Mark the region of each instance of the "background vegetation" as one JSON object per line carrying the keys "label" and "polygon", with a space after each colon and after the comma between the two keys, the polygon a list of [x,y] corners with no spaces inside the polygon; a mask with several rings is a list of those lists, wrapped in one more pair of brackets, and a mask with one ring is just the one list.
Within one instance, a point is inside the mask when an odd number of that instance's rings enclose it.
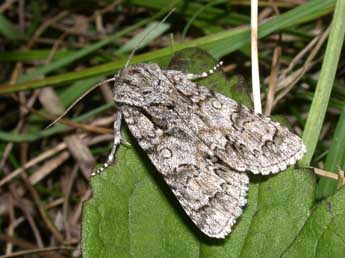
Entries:
{"label": "background vegetation", "polygon": [[[126,63],[129,53],[146,32],[151,30],[174,6],[177,10],[147,37],[131,63],[156,62],[165,67],[169,65],[179,69],[199,72],[215,63],[217,58],[224,60],[223,74],[219,72],[201,83],[250,106],[250,70],[250,4],[249,0],[229,1],[165,1],[159,0],[105,1],[38,1],[8,0],[0,3],[1,66],[0,77],[0,210],[0,257],[105,257],[345,257],[345,224],[342,219],[345,212],[345,189],[341,188],[345,163],[345,103],[343,46],[345,1],[327,0],[259,1],[259,54],[262,97],[265,113],[287,124],[304,139],[308,152],[298,166],[272,177],[251,177],[248,206],[231,235],[223,241],[209,239],[200,233],[184,213],[168,188],[124,127],[123,134],[131,146],[121,146],[117,155],[118,163],[91,181],[92,193],[89,183],[89,176],[96,163],[104,162],[111,145],[113,108],[111,85],[103,85],[85,98],[59,123],[48,129],[43,129],[84,92],[98,82],[112,75]],[[83,208],[83,202],[92,197]]]}

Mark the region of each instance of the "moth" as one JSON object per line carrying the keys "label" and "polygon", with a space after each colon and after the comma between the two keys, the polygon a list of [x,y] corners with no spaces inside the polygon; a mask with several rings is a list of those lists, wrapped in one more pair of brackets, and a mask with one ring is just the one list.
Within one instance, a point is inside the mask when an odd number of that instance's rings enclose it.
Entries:
{"label": "moth", "polygon": [[219,64],[209,71],[198,74],[185,73],[177,70],[164,70],[156,64],[137,64],[125,68],[115,75],[113,97],[117,110],[115,114],[113,147],[106,163],[91,175],[97,175],[114,162],[115,153],[121,139],[120,132],[122,119],[125,121],[130,131],[175,195],[184,210],[199,229],[209,237],[222,238],[228,235],[247,202],[246,197],[249,183],[248,172],[265,175],[276,173],[295,163],[307,150],[299,136],[292,133],[285,127],[233,100],[198,84],[197,79],[206,77],[221,65]]}

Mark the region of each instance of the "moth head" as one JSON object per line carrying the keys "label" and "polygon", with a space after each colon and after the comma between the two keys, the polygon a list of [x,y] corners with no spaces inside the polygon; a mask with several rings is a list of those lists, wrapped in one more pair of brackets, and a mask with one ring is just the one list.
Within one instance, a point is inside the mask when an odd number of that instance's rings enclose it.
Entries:
{"label": "moth head", "polygon": [[145,106],[153,104],[162,104],[169,103],[169,88],[167,85],[167,79],[160,68],[157,64],[140,64],[136,65],[130,66],[122,70],[116,75],[116,79],[114,85],[114,99],[115,103],[122,104],[126,104],[134,106]]}

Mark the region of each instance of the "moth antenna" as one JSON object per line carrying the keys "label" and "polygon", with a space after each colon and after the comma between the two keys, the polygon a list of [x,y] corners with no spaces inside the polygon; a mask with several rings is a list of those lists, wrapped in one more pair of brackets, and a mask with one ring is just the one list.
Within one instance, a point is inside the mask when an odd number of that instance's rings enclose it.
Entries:
{"label": "moth antenna", "polygon": [[109,79],[108,79],[96,84],[85,92],[72,103],[67,109],[52,122],[44,129],[47,129],[55,124],[65,116],[77,103],[92,91],[101,85],[105,83],[106,83],[110,82],[115,81],[116,78],[114,77]]}
{"label": "moth antenna", "polygon": [[201,78],[205,78],[212,74],[223,65],[223,61],[219,61],[214,67],[209,70],[209,71],[198,74],[194,74],[192,73],[186,74],[186,78],[190,80],[198,79]]}
{"label": "moth antenna", "polygon": [[167,18],[174,12],[176,8],[173,8],[160,22],[160,23],[155,26],[143,36],[136,46],[133,49],[130,54],[124,67],[125,70],[129,65],[129,64],[135,53],[142,43],[147,37],[149,35],[157,28],[166,21]]}

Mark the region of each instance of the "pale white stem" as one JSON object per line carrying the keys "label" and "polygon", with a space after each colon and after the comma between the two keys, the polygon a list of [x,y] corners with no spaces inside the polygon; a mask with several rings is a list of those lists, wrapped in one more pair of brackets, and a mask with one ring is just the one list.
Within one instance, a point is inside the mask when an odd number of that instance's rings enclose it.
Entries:
{"label": "pale white stem", "polygon": [[252,75],[252,84],[253,96],[254,108],[255,112],[260,113],[262,113],[261,101],[260,86],[259,70],[258,59],[258,48],[257,44],[258,34],[258,0],[251,0],[251,53]]}

